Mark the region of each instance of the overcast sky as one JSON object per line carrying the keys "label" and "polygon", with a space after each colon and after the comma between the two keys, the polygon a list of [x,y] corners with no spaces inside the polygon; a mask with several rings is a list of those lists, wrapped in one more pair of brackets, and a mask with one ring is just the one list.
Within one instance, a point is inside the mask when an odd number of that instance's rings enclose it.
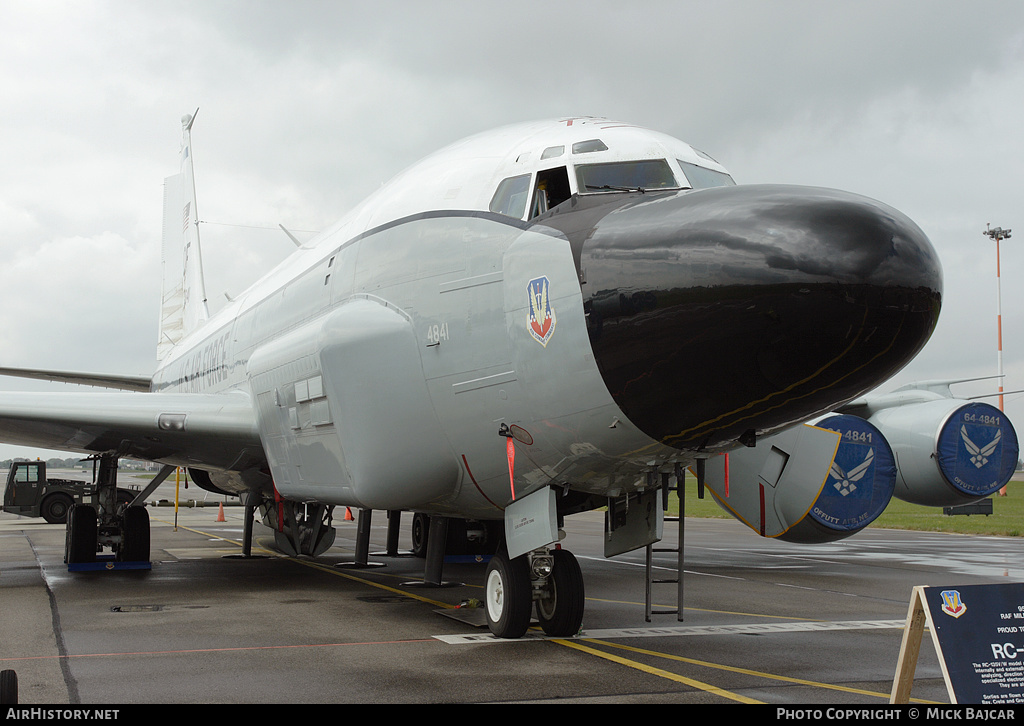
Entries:
{"label": "overcast sky", "polygon": [[[777,182],[835,187],[879,199],[910,215],[932,239],[944,264],[945,294],[940,324],[925,351],[881,391],[918,379],[988,376],[996,373],[996,254],[985,225],[1020,230],[1001,247],[1006,390],[1024,389],[1024,249],[1024,2],[907,1],[530,1],[178,1],[0,0],[0,365],[149,375],[155,366],[163,179],[176,172],[181,116],[200,109],[192,134],[208,294],[214,309],[295,250],[278,223],[305,237],[331,223],[406,165],[461,137],[512,122],[566,115],[608,116],[669,133],[713,155],[742,183]],[[0,377],[0,389],[27,390],[73,387]],[[1024,394],[1007,396],[1007,409],[1024,438]],[[995,390],[991,382],[953,389],[966,396]],[[46,452],[0,445],[0,458]]]}

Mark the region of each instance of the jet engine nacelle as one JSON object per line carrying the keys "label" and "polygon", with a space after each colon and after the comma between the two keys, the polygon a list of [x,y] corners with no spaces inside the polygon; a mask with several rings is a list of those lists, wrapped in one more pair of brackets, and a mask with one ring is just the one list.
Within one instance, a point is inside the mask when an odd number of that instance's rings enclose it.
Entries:
{"label": "jet engine nacelle", "polygon": [[1015,470],[1019,454],[1018,440],[1013,425],[1004,413],[988,404],[941,397],[934,400],[887,405],[884,400],[873,405],[868,420],[882,432],[893,448],[898,468],[895,496],[911,503],[933,507],[961,505],[991,495],[1007,483]]}
{"label": "jet engine nacelle", "polygon": [[856,416],[833,414],[812,425],[800,425],[776,435],[758,440],[754,447],[741,449],[707,460],[705,482],[723,508],[763,536],[801,543],[821,543],[842,539],[863,529],[885,509],[895,490],[896,471],[893,454],[885,438],[874,425]]}

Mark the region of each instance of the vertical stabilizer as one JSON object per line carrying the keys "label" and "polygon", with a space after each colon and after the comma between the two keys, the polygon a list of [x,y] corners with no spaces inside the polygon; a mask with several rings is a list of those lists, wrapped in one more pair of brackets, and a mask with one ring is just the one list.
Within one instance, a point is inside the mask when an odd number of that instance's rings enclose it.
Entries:
{"label": "vertical stabilizer", "polygon": [[180,173],[165,179],[164,198],[162,267],[163,271],[160,325],[157,358],[162,361],[174,346],[184,337],[201,325],[209,316],[200,246],[190,133],[195,118],[194,114],[182,117],[182,137]]}

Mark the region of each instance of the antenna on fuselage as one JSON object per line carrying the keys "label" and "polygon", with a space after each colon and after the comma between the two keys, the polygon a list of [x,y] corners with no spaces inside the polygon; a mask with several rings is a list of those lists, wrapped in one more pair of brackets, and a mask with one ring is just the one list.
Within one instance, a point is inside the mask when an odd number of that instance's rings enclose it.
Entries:
{"label": "antenna on fuselage", "polygon": [[297,247],[302,248],[302,243],[286,228],[281,224],[279,224],[280,229],[284,232],[295,245]]}

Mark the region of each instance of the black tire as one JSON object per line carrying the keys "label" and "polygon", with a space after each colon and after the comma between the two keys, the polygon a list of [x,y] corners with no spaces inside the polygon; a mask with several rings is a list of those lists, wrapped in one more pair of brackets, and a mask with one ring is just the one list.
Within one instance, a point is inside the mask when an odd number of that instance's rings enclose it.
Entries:
{"label": "black tire", "polygon": [[40,509],[40,514],[49,524],[63,524],[67,522],[68,512],[74,504],[74,500],[69,496],[60,492],[49,495],[45,498],[41,504]]}
{"label": "black tire", "polygon": [[5,705],[14,705],[18,704],[18,682],[15,670],[2,670],[0,673],[0,704]]}
{"label": "black tire", "polygon": [[547,590],[536,604],[538,619],[544,632],[550,637],[571,637],[578,633],[582,624],[585,602],[584,584],[581,570],[577,561],[570,551],[563,550],[553,550],[554,563]]}
{"label": "black tire", "polygon": [[421,558],[426,557],[429,529],[430,524],[428,515],[420,513],[415,513],[412,522],[411,528],[412,550],[413,555]]}
{"label": "black tire", "polygon": [[71,507],[68,516],[66,535],[65,562],[69,564],[96,562],[97,526],[97,515],[94,507],[78,504]]}
{"label": "black tire", "polygon": [[142,562],[149,561],[150,553],[150,524],[147,510],[141,506],[127,507],[121,516],[122,540],[117,553],[117,560],[125,562]]}
{"label": "black tire", "polygon": [[521,637],[528,629],[532,610],[532,595],[527,555],[511,559],[503,548],[491,558],[485,576],[484,599],[488,628],[496,637],[513,639]]}

